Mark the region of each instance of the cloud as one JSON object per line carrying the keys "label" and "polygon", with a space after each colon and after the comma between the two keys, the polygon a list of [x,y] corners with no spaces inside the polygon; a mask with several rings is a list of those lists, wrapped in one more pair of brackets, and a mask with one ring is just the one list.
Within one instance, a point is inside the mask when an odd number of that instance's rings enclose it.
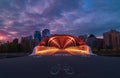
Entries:
{"label": "cloud", "polygon": [[88,33],[92,33],[98,35],[102,35],[102,33],[109,30],[110,29],[116,29],[120,30],[120,26],[119,28],[120,22],[120,8],[120,1],[118,0],[0,0],[0,33],[4,34],[7,37],[12,37],[12,38],[24,36],[31,35],[33,34],[35,30],[40,30],[40,31],[46,28],[50,29],[52,34],[59,33],[64,33],[76,35],[84,34]]}

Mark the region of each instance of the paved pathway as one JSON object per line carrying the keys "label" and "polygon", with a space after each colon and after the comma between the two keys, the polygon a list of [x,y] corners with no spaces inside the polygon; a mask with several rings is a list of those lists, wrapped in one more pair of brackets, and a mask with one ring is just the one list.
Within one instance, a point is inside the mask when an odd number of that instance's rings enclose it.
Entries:
{"label": "paved pathway", "polygon": [[24,56],[26,57],[22,57],[7,59],[1,59],[0,62],[0,78],[120,78],[120,57],[113,57],[95,56],[91,56],[87,57],[81,56],[41,56]]}

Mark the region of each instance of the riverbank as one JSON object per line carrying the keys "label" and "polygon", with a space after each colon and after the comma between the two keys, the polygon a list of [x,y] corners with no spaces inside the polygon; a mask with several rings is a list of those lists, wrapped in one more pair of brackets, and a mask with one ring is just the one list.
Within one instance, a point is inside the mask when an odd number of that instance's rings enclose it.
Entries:
{"label": "riverbank", "polygon": [[29,55],[31,53],[26,53],[23,52],[19,53],[0,53],[0,59],[9,58],[20,57]]}
{"label": "riverbank", "polygon": [[102,50],[98,51],[93,51],[93,53],[101,56],[111,56],[116,57],[120,57],[120,51],[116,51],[108,50]]}

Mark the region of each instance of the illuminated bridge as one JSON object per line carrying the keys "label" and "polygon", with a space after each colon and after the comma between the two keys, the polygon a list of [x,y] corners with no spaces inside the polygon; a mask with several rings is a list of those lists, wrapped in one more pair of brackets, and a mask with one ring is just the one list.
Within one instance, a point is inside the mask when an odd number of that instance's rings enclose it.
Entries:
{"label": "illuminated bridge", "polygon": [[74,36],[68,35],[53,35],[49,37],[44,39],[45,40],[42,40],[38,46],[36,46],[32,54],[33,55],[87,55],[92,54],[91,52],[91,48],[90,50],[89,46],[86,45],[85,42],[84,42],[80,39]]}

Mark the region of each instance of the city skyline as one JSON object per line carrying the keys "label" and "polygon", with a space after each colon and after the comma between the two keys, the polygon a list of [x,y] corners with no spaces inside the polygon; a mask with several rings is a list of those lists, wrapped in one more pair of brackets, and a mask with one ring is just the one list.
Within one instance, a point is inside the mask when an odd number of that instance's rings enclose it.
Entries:
{"label": "city skyline", "polygon": [[[2,42],[13,42],[15,39],[18,39],[19,40],[19,43],[21,41],[22,38],[28,38],[28,39],[37,39],[37,38],[40,39],[40,42],[43,38],[46,38],[48,34],[49,36],[53,36],[53,35],[71,35],[71,34],[57,34],[55,33],[55,34],[52,34],[50,31],[52,30],[49,30],[49,29],[43,29],[42,31],[37,30],[32,33],[33,34],[25,35],[25,36],[22,36],[18,38],[18,37],[16,37],[12,39],[9,39],[9,40],[5,40],[5,38],[4,37],[0,37],[0,41],[2,41]],[[97,39],[104,39],[104,34],[112,31],[115,31],[117,32],[120,33],[120,31],[114,30],[114,29],[111,29],[105,32],[103,32],[101,36],[96,36],[96,34],[90,34],[90,33],[86,34],[84,32],[83,34],[79,34],[78,36],[75,37],[81,38],[84,41],[84,38],[88,38],[90,35],[94,35]],[[43,34],[43,32],[47,32]],[[38,34],[38,32],[40,33]],[[75,35],[72,35],[75,36]],[[83,38],[84,35],[84,38]],[[48,30],[46,31],[46,30]],[[38,36],[38,35],[40,35]],[[39,37],[39,38],[38,37]]]}
{"label": "city skyline", "polygon": [[20,38],[22,36],[33,35],[34,31],[38,30],[41,31],[44,29],[50,29],[52,34],[68,34],[78,36],[81,34],[94,34],[97,36],[102,36],[103,33],[111,29],[115,29],[119,31],[120,31],[120,19],[119,21],[120,15],[120,9],[119,11],[120,5],[119,6],[120,2],[119,0],[73,0],[75,1],[71,0],[0,0],[0,9],[1,7],[0,14],[0,40],[8,40],[16,38]]}

